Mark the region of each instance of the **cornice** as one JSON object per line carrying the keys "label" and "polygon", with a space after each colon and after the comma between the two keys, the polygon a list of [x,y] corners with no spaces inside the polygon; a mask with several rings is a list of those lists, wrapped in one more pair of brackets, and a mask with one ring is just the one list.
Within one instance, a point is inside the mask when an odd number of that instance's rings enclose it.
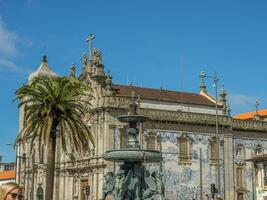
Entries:
{"label": "cornice", "polygon": [[[173,111],[162,110],[150,109],[141,108],[138,112],[139,114],[150,118],[151,120],[156,121],[175,123],[195,124],[200,125],[205,125],[205,126],[209,125],[214,126],[216,122],[216,116],[209,114],[193,113],[189,112]],[[228,128],[232,131],[233,130],[250,131],[263,132],[267,132],[267,122],[252,120],[238,120],[228,116],[218,115],[218,125],[221,127]],[[102,107],[92,107],[92,112],[97,111],[103,110],[103,108],[107,108],[111,111],[112,110],[116,110],[116,112],[120,111],[124,113],[128,107],[128,99],[119,97],[104,97],[102,100]]]}

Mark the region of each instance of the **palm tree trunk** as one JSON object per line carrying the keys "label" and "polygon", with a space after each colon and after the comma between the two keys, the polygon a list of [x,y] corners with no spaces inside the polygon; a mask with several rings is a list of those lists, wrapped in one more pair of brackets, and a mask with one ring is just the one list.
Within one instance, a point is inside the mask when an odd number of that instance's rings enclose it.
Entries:
{"label": "palm tree trunk", "polygon": [[47,146],[47,160],[46,175],[46,179],[45,196],[45,200],[53,200],[53,195],[54,179],[55,163],[56,145],[56,131],[58,124],[57,122],[53,122],[52,130],[51,130],[48,143]]}

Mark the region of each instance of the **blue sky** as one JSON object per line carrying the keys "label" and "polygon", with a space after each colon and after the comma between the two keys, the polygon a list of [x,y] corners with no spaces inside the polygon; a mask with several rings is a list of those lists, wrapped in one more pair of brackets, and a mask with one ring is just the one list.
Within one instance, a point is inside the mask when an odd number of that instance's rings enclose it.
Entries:
{"label": "blue sky", "polygon": [[[220,80],[219,85],[224,84],[228,95],[233,114],[254,110],[254,105],[256,98],[260,103],[260,109],[267,108],[267,88],[265,83],[267,71],[267,2],[263,0],[251,1],[215,1],[149,0],[83,0],[56,1],[48,0],[0,0],[0,111],[0,132],[1,136],[0,149],[0,155],[4,155],[4,161],[15,161],[15,153],[10,146],[6,146],[5,143],[13,143],[18,131],[18,114],[17,103],[12,103],[15,90],[27,81],[28,74],[38,67],[43,54],[47,54],[49,66],[60,75],[65,75],[69,73],[69,67],[72,63],[76,64],[78,74],[81,70],[81,56],[84,51],[88,53],[88,46],[85,41],[88,34],[93,33],[96,37],[94,45],[102,50],[105,69],[110,70],[114,82],[124,84],[131,82],[139,86],[158,88],[162,84],[165,89],[193,92],[199,92],[199,74],[202,69],[209,75],[213,75],[216,70]],[[213,94],[212,81],[207,81],[208,90]]]}

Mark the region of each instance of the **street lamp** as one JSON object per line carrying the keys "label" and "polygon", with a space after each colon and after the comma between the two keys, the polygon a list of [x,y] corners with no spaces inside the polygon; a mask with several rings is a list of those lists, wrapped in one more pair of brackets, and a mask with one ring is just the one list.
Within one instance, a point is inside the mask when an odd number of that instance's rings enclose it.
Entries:
{"label": "street lamp", "polygon": [[217,185],[216,183],[219,195],[220,193],[220,159],[220,141],[218,127],[218,82],[219,80],[217,75],[215,71],[215,73],[214,76],[207,76],[204,71],[201,71],[200,75],[199,75],[202,81],[202,85],[204,86],[204,78],[209,78],[213,79],[214,83],[215,91],[215,125],[216,142],[217,144],[217,166]]}

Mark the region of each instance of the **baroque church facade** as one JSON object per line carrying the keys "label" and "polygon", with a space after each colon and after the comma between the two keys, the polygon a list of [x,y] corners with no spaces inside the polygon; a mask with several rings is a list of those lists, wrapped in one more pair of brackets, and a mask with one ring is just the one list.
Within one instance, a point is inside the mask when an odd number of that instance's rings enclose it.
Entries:
{"label": "baroque church facade", "polygon": [[[230,116],[226,98],[226,94],[223,87],[218,100],[207,93],[203,78],[200,87],[200,93],[189,93],[166,90],[162,88],[158,89],[139,87],[132,85],[120,85],[113,83],[111,75],[105,72],[101,57],[101,52],[96,49],[89,59],[84,54],[82,60],[83,70],[81,75],[77,78],[91,85],[93,98],[87,101],[89,105],[83,118],[87,125],[91,129],[97,145],[84,155],[79,155],[73,152],[63,152],[59,144],[57,147],[55,180],[54,189],[54,200],[85,200],[89,196],[91,200],[97,200],[102,198],[102,189],[104,174],[111,171],[116,173],[119,165],[104,161],[103,156],[107,150],[126,147],[127,136],[125,132],[127,125],[115,119],[118,115],[127,114],[129,100],[132,96],[136,97],[138,104],[138,113],[149,118],[151,120],[139,125],[139,142],[143,148],[154,149],[162,152],[163,159],[160,164],[150,164],[150,170],[162,170],[165,187],[165,197],[169,200],[176,200],[209,199],[211,195],[211,184],[215,184],[224,200],[264,200],[264,181],[266,177],[264,171],[261,177],[255,175],[258,169],[250,159],[253,157],[263,155],[267,150],[267,123],[259,120],[245,120],[235,119]],[[28,144],[24,145],[20,144],[17,148],[17,174],[16,181],[24,187],[25,200],[44,199],[46,163],[44,145],[39,153],[37,148],[31,152]],[[29,76],[29,81],[38,76],[58,76],[48,66],[46,58],[44,58],[39,68]],[[21,108],[19,123],[20,131],[24,125],[24,112]],[[71,76],[75,76],[75,67],[74,64],[71,68]],[[258,179],[262,179],[261,186],[254,187]]]}

